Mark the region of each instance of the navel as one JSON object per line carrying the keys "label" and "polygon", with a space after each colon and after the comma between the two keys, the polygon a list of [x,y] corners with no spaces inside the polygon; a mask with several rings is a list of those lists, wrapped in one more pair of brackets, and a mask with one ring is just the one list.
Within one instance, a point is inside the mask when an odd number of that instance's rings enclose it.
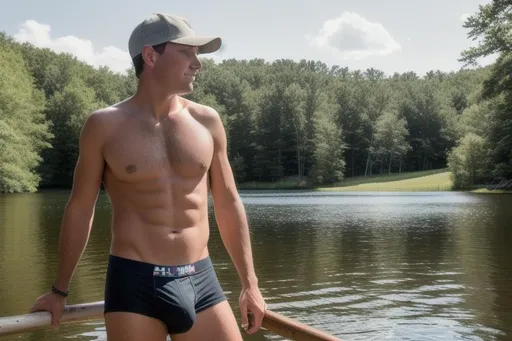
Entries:
{"label": "navel", "polygon": [[126,165],[125,169],[128,174],[132,174],[136,172],[137,169],[135,165],[131,164],[127,166]]}

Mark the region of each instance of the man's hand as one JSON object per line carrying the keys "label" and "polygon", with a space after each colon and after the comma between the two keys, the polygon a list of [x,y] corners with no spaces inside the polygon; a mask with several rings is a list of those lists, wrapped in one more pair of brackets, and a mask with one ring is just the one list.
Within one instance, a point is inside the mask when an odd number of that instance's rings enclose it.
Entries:
{"label": "man's hand", "polygon": [[255,287],[242,288],[239,301],[241,313],[242,327],[248,334],[252,334],[256,332],[260,329],[262,322],[267,306],[260,292],[259,288],[255,286]]}
{"label": "man's hand", "polygon": [[36,300],[35,304],[31,307],[30,312],[45,311],[50,312],[52,316],[51,324],[52,328],[59,328],[60,322],[64,308],[65,308],[66,298],[58,295],[52,292],[50,292],[41,296]]}

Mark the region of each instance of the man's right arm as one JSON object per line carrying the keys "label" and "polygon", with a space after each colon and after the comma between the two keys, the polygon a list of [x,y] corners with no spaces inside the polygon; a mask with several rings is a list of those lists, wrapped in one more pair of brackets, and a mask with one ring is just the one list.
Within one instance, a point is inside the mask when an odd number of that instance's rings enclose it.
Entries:
{"label": "man's right arm", "polygon": [[98,196],[103,175],[104,161],[102,150],[104,138],[102,131],[106,127],[102,123],[102,114],[96,111],[87,118],[80,133],[79,142],[79,154],[74,172],[72,189],[63,215],[59,242],[57,275],[54,284],[56,288],[62,291],[67,291],[74,272],[88,241],[93,221],[95,204]]}

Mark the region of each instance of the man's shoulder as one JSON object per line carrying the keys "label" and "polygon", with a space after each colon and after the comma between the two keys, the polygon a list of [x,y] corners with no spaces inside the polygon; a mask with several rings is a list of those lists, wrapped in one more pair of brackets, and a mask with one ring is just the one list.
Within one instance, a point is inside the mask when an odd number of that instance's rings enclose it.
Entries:
{"label": "man's shoulder", "polygon": [[92,119],[99,120],[106,120],[118,116],[124,111],[122,106],[121,103],[117,103],[110,106],[103,107],[96,110],[91,113],[90,116]]}
{"label": "man's shoulder", "polygon": [[197,120],[209,127],[221,123],[221,119],[219,114],[216,109],[210,106],[202,104],[186,99],[184,99],[184,103],[189,113]]}
{"label": "man's shoulder", "polygon": [[122,117],[125,112],[124,107],[122,102],[115,104],[97,109],[89,114],[86,121],[87,124],[96,125],[107,128],[108,126],[112,124],[121,117]]}
{"label": "man's shoulder", "polygon": [[122,111],[120,108],[115,105],[104,107],[95,110],[90,113],[87,117],[83,125],[82,129],[82,133],[92,134],[97,138],[104,137],[109,134],[114,121],[117,116],[118,118]]}
{"label": "man's shoulder", "polygon": [[185,105],[191,114],[196,115],[213,118],[218,117],[219,117],[219,114],[213,107],[196,102],[193,101],[188,99],[184,99],[184,101]]}

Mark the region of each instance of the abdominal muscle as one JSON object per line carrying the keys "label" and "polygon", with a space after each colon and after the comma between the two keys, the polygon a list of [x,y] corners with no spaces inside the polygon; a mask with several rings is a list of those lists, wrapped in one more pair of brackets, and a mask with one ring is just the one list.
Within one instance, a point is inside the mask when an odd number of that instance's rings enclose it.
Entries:
{"label": "abdominal muscle", "polygon": [[111,254],[122,257],[160,265],[176,265],[192,263],[208,256],[207,244],[209,239],[208,206],[206,179],[161,178],[155,180],[133,183],[121,182],[106,173],[105,183],[112,205],[113,214],[112,221],[112,231]]}

